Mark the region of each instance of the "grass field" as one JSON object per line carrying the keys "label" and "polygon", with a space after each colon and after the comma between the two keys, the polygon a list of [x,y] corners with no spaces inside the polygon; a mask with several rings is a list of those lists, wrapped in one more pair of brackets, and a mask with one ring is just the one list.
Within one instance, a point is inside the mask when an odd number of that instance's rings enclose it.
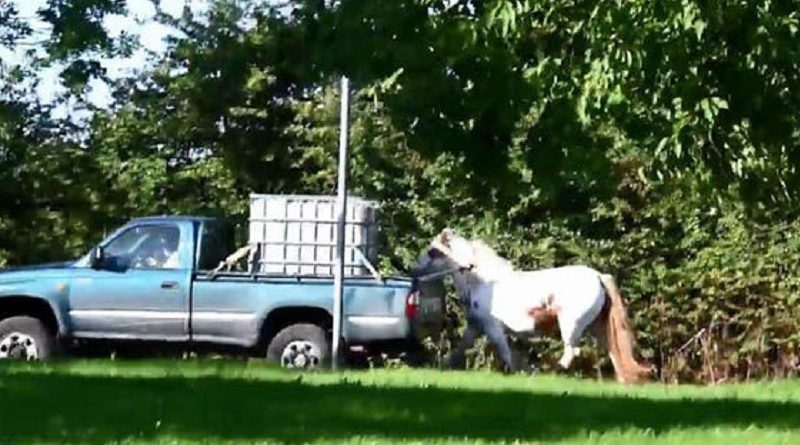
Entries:
{"label": "grass field", "polygon": [[76,361],[45,365],[1,365],[0,370],[0,444],[136,444],[371,443],[484,443],[651,444],[800,444],[800,381],[704,387],[650,385],[632,388],[610,383],[551,376],[504,376],[492,373],[391,370],[296,375],[255,363],[216,361],[111,362],[105,361]]}

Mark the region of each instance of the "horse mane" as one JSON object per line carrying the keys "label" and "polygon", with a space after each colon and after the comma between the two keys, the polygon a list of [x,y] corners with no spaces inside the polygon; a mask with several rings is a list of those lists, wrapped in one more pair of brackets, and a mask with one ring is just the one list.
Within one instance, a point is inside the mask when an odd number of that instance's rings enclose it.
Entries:
{"label": "horse mane", "polygon": [[476,239],[471,241],[475,258],[477,263],[489,265],[493,266],[494,268],[503,269],[510,271],[514,270],[514,267],[511,262],[502,257],[492,248],[481,239]]}

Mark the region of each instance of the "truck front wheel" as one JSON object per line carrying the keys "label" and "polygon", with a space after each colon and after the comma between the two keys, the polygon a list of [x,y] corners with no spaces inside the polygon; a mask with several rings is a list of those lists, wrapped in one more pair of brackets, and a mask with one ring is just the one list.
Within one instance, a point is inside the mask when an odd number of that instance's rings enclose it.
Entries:
{"label": "truck front wheel", "polygon": [[267,360],[276,363],[280,363],[281,367],[297,369],[310,369],[327,366],[330,358],[330,343],[325,330],[317,325],[303,323],[288,326],[277,333],[268,344],[267,351]]}
{"label": "truck front wheel", "polygon": [[53,356],[56,350],[56,337],[39,319],[26,316],[15,316],[0,321],[0,360],[16,360],[27,361],[44,360]]}

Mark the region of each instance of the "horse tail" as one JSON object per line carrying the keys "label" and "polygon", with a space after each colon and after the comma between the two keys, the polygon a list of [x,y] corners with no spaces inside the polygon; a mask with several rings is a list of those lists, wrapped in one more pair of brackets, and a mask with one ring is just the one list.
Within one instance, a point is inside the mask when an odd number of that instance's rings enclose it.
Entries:
{"label": "horse tail", "polygon": [[605,274],[600,274],[600,279],[606,294],[606,303],[601,314],[605,325],[603,331],[604,338],[618,381],[625,383],[637,383],[643,381],[650,373],[650,369],[636,361],[633,351],[635,342],[633,333],[629,323],[622,295],[612,276]]}

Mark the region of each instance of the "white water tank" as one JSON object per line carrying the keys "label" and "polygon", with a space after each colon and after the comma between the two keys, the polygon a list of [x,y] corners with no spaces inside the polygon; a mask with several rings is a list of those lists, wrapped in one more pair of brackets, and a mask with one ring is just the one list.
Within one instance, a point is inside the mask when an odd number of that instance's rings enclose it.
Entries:
{"label": "white water tank", "polygon": [[[250,198],[249,243],[258,250],[254,263],[254,272],[288,275],[332,276],[335,253],[336,233],[335,196],[317,195],[290,195],[252,194]],[[376,262],[378,247],[378,233],[376,221],[378,206],[375,202],[356,197],[347,197],[345,248],[345,276],[369,275],[369,271],[364,265],[358,250],[372,263]]]}

